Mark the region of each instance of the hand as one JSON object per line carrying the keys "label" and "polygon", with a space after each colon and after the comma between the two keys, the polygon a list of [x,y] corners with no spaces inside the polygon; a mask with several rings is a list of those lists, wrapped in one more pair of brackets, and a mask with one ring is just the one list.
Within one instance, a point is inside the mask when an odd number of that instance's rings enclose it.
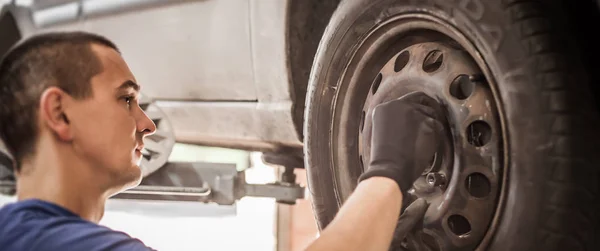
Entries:
{"label": "hand", "polygon": [[[442,138],[443,128],[444,112],[440,104],[432,98],[421,92],[412,92],[397,99],[377,106],[373,111],[370,162],[366,172],[360,176],[359,181],[376,176],[388,177],[396,181],[403,195],[403,202],[409,198],[407,191],[430,164]],[[404,208],[408,203],[403,203]]]}
{"label": "hand", "polygon": [[424,216],[427,209],[429,205],[423,198],[419,198],[408,206],[404,212],[400,217],[397,224],[394,234],[392,242],[390,246],[390,250],[406,250],[407,247],[402,243],[411,231],[416,227],[419,222]]}

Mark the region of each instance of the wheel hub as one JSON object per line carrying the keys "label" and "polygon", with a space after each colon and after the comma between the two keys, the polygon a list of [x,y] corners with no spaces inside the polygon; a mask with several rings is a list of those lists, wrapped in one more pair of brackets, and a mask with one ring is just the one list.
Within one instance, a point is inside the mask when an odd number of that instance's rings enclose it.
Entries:
{"label": "wheel hub", "polygon": [[377,105],[400,97],[410,92],[421,91],[434,98],[445,108],[448,121],[445,121],[445,138],[432,160],[430,165],[409,191],[413,196],[426,199],[430,205],[423,221],[423,227],[415,231],[402,245],[412,250],[419,246],[426,246],[432,250],[474,249],[482,240],[492,220],[500,192],[499,185],[501,181],[501,151],[500,123],[492,94],[480,70],[466,51],[441,43],[428,42],[413,45],[402,50],[384,65],[374,79],[364,105],[361,120],[359,142],[360,160],[364,170],[369,160],[371,132],[372,123],[370,114]]}

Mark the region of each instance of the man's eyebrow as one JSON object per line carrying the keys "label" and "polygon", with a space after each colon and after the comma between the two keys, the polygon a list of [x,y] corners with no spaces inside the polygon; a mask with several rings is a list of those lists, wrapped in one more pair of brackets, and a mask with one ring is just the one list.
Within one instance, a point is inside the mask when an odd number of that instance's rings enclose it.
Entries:
{"label": "man's eyebrow", "polygon": [[120,89],[118,90],[132,88],[136,91],[139,91],[140,87],[139,85],[131,80],[127,80],[116,89]]}

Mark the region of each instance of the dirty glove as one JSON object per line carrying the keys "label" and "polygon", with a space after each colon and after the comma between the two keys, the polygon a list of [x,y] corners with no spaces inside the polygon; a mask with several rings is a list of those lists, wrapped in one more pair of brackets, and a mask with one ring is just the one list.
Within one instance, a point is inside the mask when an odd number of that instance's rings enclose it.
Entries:
{"label": "dirty glove", "polygon": [[[373,110],[370,162],[368,168],[359,178],[359,182],[372,177],[381,176],[390,178],[397,182],[403,195],[403,202],[407,202],[410,196],[407,192],[430,164],[442,138],[443,128],[442,122],[445,118],[441,105],[434,99],[421,92],[413,92],[394,100],[379,105]],[[403,203],[403,207],[408,207],[408,203]]]}
{"label": "dirty glove", "polygon": [[412,230],[416,229],[416,226],[420,224],[420,220],[423,219],[429,205],[424,199],[420,198],[409,205],[399,218],[393,237],[392,242],[389,249],[390,251],[407,250],[415,250],[413,249],[408,249],[416,244],[412,243],[404,243],[404,241],[410,233],[413,242],[415,241],[414,234],[416,233]]}

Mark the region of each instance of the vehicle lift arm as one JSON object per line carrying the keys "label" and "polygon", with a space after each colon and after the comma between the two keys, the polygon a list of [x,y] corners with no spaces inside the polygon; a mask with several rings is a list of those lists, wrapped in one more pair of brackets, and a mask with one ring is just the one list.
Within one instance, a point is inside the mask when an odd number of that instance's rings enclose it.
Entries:
{"label": "vehicle lift arm", "polygon": [[[297,199],[303,199],[305,195],[305,188],[296,183],[293,168],[285,168],[278,181],[270,184],[250,184],[245,181],[245,171],[237,171],[236,166],[232,164],[197,162],[169,162],[154,173],[144,178],[138,186],[115,195],[110,199],[127,199],[173,201],[195,201],[207,203],[213,202],[222,205],[232,205],[238,200],[246,196],[275,198],[277,203],[294,205]],[[0,194],[12,195],[16,192],[14,178],[0,179]],[[0,169],[5,168],[0,165]]]}

